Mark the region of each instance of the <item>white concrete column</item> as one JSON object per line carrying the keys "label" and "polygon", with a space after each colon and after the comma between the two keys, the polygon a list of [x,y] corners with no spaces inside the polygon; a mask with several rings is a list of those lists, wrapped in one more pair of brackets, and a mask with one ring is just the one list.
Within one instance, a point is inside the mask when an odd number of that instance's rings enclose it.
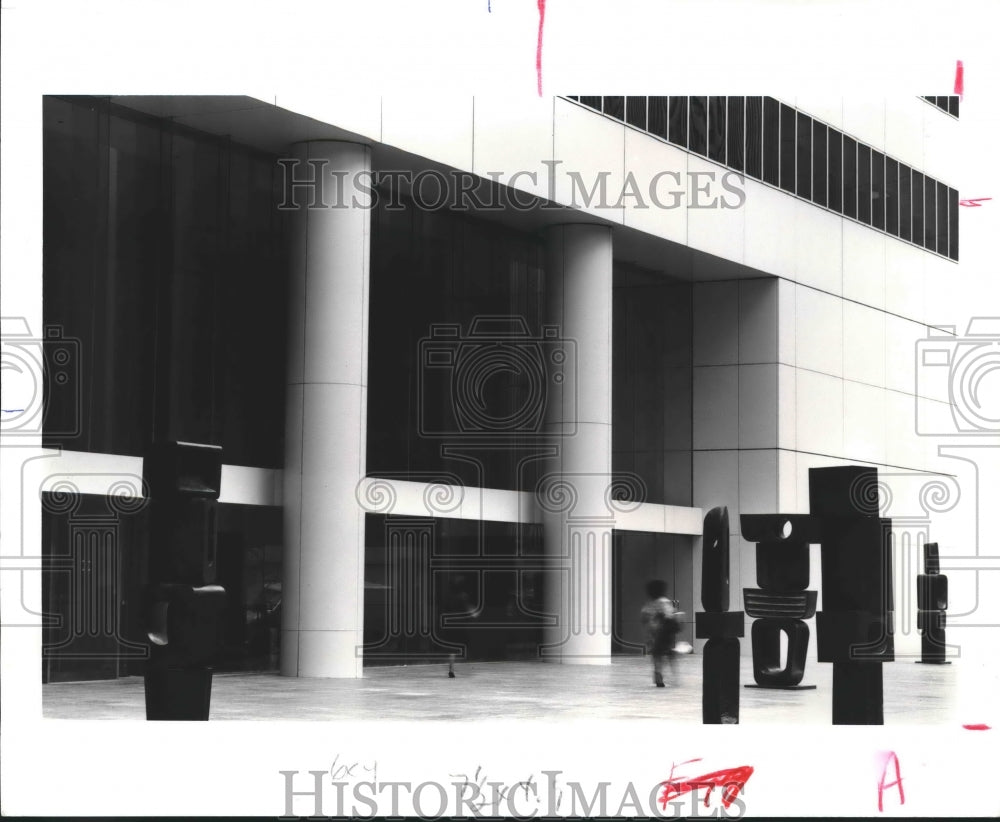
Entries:
{"label": "white concrete column", "polygon": [[365,473],[366,442],[370,213],[367,198],[356,187],[358,176],[370,173],[370,150],[362,144],[315,140],[295,145],[294,181],[318,179],[316,191],[299,186],[293,194],[301,207],[293,212],[290,287],[289,362],[286,407],[286,448],[284,478],[284,541],[281,665],[282,675],[310,677],[360,677],[362,672],[364,539],[364,515],[355,492]]}
{"label": "white concrete column", "polygon": [[546,277],[549,320],[575,348],[574,367],[565,369],[566,381],[549,403],[547,422],[559,451],[548,483],[539,496],[544,518],[545,542],[548,561],[547,610],[558,614],[558,624],[548,630],[544,657],[568,663],[603,664],[610,663],[612,623],[612,533],[614,512],[609,503],[611,468],[613,247],[611,227],[578,223],[548,229],[546,241]]}

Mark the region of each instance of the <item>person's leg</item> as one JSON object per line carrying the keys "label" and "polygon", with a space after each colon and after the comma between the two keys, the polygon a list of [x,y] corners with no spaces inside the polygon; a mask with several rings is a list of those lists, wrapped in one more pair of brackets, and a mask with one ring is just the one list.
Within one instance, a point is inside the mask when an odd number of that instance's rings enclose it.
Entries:
{"label": "person's leg", "polygon": [[663,655],[656,653],[652,655],[654,674],[654,682],[657,687],[664,687],[663,675]]}
{"label": "person's leg", "polygon": [[668,665],[669,665],[672,684],[679,684],[677,670],[676,654],[671,650],[666,653]]}

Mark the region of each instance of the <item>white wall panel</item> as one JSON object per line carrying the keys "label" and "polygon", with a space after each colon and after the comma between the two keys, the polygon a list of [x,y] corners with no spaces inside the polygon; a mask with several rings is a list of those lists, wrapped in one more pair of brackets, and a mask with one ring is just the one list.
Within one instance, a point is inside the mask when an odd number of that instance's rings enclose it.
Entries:
{"label": "white wall panel", "polygon": [[738,399],[739,395],[738,366],[694,367],[693,440],[695,449],[737,448],[739,440]]}
{"label": "white wall panel", "polygon": [[796,281],[833,294],[841,294],[843,286],[843,247],[842,230],[843,218],[806,202],[794,201],[795,205],[791,236],[783,239],[787,243],[790,239],[794,255],[793,274]]}
{"label": "white wall panel", "polygon": [[796,365],[800,368],[808,369],[839,377],[843,375],[843,301],[836,297],[802,286],[796,286]]}
{"label": "white wall panel", "polygon": [[382,142],[462,170],[471,170],[473,149],[473,98],[447,95],[420,94],[407,96],[395,95],[382,97]]}
{"label": "white wall panel", "polygon": [[893,242],[878,232],[849,220],[843,220],[843,297],[877,308],[885,308],[885,270],[886,244]]}
{"label": "white wall panel", "polygon": [[501,180],[519,190],[545,197],[549,196],[549,168],[542,163],[553,159],[553,100],[546,98],[520,98],[516,100],[487,95],[474,99],[472,172],[487,178],[492,173],[503,172]]}
{"label": "white wall panel", "polygon": [[[594,112],[564,100],[555,100],[554,158],[563,162],[557,167],[555,176],[556,198],[561,203],[573,205],[583,211],[620,224],[623,220],[623,208],[615,207],[623,189],[624,175],[625,125],[602,116],[596,116]],[[604,191],[602,202],[601,185]]]}
{"label": "white wall panel", "polygon": [[820,454],[839,456],[843,453],[843,381],[839,378],[798,368],[796,379],[796,446],[799,450]]}
{"label": "white wall panel", "polygon": [[885,387],[885,313],[850,301],[843,301],[844,349],[844,379],[859,381],[878,387]]}
{"label": "white wall panel", "polygon": [[739,281],[739,347],[738,358],[740,363],[769,363],[776,362],[778,358],[778,340],[779,326],[778,299],[779,281],[775,278]]}

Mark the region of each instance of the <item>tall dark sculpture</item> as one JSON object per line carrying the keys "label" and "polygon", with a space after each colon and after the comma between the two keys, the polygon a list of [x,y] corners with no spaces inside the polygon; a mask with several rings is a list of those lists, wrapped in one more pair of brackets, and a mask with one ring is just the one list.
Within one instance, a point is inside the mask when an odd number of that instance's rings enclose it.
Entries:
{"label": "tall dark sculpture", "polygon": [[823,609],[817,613],[817,649],[819,661],[833,663],[832,724],[883,724],[882,663],[894,660],[891,537],[891,520],[878,517],[878,477],[876,468],[854,466],[809,469],[810,514],[821,522],[821,550]]}
{"label": "tall dark sculpture", "polygon": [[[816,613],[817,591],[806,590],[810,574],[809,544],[820,542],[821,524],[815,517],[798,515],[741,515],[741,532],[744,538],[756,543],[756,561],[758,589],[744,589],[744,606],[748,615],[756,618],[751,630],[755,684],[745,686],[781,689],[812,689],[815,685],[802,685],[809,640],[809,629],[804,621]],[[783,668],[780,663],[780,633],[784,631],[788,639],[787,660]]]}
{"label": "tall dark sculpture", "polygon": [[743,611],[729,611],[729,520],[727,507],[718,507],[710,510],[704,520],[703,539],[701,600],[705,611],[696,613],[696,637],[709,639],[703,650],[703,724],[739,724],[739,693],[740,639],[744,634]]}
{"label": "tall dark sculpture", "polygon": [[144,477],[150,499],[149,583],[146,599],[146,619],[150,653],[144,678],[147,720],[208,720],[211,696],[212,668],[218,650],[225,590],[214,584],[216,555],[216,509],[221,483],[221,447],[173,441],[154,446],[144,459]]}
{"label": "tall dark sculpture", "polygon": [[945,658],[946,652],[945,633],[946,611],[948,604],[948,576],[940,574],[940,561],[937,543],[926,543],[924,547],[924,574],[917,575],[917,625],[921,635],[921,658],[919,662],[927,664],[950,664]]}

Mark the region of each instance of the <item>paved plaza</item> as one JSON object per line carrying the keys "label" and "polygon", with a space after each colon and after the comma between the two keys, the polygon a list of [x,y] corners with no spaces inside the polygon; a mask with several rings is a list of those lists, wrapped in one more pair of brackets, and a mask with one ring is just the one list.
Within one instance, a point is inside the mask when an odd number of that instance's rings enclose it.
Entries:
{"label": "paved plaza", "polygon": [[[310,679],[283,677],[273,673],[222,673],[214,677],[211,720],[389,720],[570,719],[634,719],[663,718],[666,711],[675,722],[701,723],[701,656],[679,657],[677,682],[665,688],[652,687],[650,661],[642,658],[619,658],[605,666],[577,666],[527,662],[471,662],[457,665],[457,678],[449,679],[443,664],[366,668],[361,679]],[[953,702],[959,665],[922,665],[905,658],[884,666],[885,725],[942,725],[953,721]],[[43,686],[43,715],[52,719],[145,719],[143,681],[134,677],[115,680],[47,684]],[[783,691],[744,687],[741,692],[741,724],[790,723],[830,725],[832,665],[808,664],[803,684],[817,685],[814,690]],[[751,658],[742,657],[741,683],[753,683]]]}

